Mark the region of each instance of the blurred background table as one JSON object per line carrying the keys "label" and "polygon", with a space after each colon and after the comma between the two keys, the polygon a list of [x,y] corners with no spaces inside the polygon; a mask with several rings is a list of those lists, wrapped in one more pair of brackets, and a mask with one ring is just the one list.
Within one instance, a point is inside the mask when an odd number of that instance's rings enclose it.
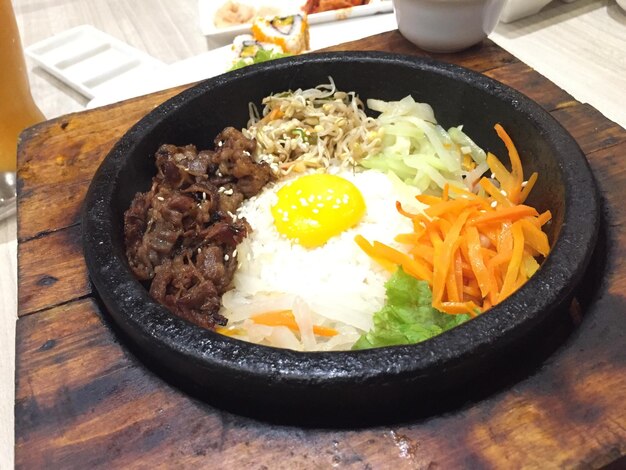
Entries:
{"label": "blurred background table", "polygon": [[[573,3],[553,2],[537,15],[509,24],[500,24],[490,38],[582,102],[590,104],[610,119],[626,128],[626,13],[618,7],[614,0],[578,0]],[[208,45],[197,24],[197,0],[179,0],[172,2],[161,0],[92,0],[85,2],[70,0],[13,0],[14,7],[24,46],[28,46],[72,27],[89,24],[168,64],[194,57],[206,52]],[[16,221],[14,217],[0,223],[0,349],[0,421],[5,424],[0,430],[0,468],[11,468],[13,460],[13,410],[14,338],[17,303]],[[47,118],[83,110],[88,100],[29,61],[30,78],[34,99]],[[393,22],[392,17],[380,18],[386,27]],[[365,29],[358,35],[365,36],[372,32]]]}

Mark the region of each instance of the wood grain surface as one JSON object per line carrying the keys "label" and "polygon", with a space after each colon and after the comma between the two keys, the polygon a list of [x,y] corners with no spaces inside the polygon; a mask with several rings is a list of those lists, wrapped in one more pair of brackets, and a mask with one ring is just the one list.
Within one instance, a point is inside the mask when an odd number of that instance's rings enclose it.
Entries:
{"label": "wood grain surface", "polygon": [[[626,131],[590,107],[580,103],[491,42],[459,54],[436,56],[440,60],[456,63],[487,74],[525,93],[553,114],[576,139],[587,156],[604,198],[605,219],[603,236],[608,255],[594,298],[583,303],[583,320],[546,361],[491,395],[438,415],[405,423],[359,429],[318,429],[272,424],[228,413],[192,398],[157,376],[134,355],[132,346],[123,344],[91,292],[80,244],[79,207],[94,171],[118,138],[143,115],[181,89],[170,90],[103,108],[66,116],[37,126],[24,135],[19,150],[18,236],[19,314],[17,329],[16,462],[17,468],[347,468],[351,469],[478,468],[599,468],[626,456],[626,297],[626,266],[619,262],[626,254],[626,208],[622,201],[626,195]],[[426,56],[394,31],[333,48],[337,50],[382,50]]]}

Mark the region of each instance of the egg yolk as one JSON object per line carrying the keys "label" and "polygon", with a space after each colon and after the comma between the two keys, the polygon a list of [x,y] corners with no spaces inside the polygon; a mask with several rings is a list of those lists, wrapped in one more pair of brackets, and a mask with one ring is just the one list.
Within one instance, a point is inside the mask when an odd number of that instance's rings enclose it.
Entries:
{"label": "egg yolk", "polygon": [[365,212],[365,203],[362,195],[358,188],[351,182],[339,176],[326,174],[312,174],[303,176],[284,186],[277,193],[278,201],[272,208],[272,213],[276,229],[282,234],[297,243],[309,248],[317,247],[324,244],[331,238],[356,225],[361,219]]}

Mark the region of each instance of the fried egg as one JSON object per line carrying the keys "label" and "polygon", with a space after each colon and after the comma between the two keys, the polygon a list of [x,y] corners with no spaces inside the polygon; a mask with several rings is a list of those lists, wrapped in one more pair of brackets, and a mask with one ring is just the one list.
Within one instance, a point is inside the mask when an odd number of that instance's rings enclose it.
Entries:
{"label": "fried egg", "polygon": [[[292,177],[267,186],[262,192],[242,204],[236,215],[246,218],[253,230],[237,249],[238,268],[233,279],[233,288],[223,295],[221,312],[228,320],[228,326],[223,333],[251,342],[297,350],[334,350],[349,349],[362,333],[372,328],[372,314],[383,306],[385,299],[385,282],[392,274],[363,252],[354,240],[357,234],[369,240],[377,240],[402,251],[404,246],[395,241],[395,235],[412,231],[412,222],[395,210],[395,202],[400,201],[406,210],[419,211],[422,206],[415,198],[416,190],[376,170],[355,171],[332,167],[330,173]],[[284,326],[270,326],[257,322],[259,316],[291,312],[299,329],[299,333]],[[293,220],[314,215],[317,219],[310,223],[316,227],[309,239],[302,234],[309,233]],[[313,327],[334,329],[337,334],[326,336],[316,335]],[[337,198],[346,203],[337,205]],[[313,194],[314,201],[307,200]]]}
{"label": "fried egg", "polygon": [[355,184],[340,176],[322,173],[316,173],[299,177],[281,188],[277,193],[277,202],[272,208],[272,213],[277,231],[294,242],[309,248],[317,247],[323,245],[331,238],[358,224],[365,214],[366,207],[363,196]]}

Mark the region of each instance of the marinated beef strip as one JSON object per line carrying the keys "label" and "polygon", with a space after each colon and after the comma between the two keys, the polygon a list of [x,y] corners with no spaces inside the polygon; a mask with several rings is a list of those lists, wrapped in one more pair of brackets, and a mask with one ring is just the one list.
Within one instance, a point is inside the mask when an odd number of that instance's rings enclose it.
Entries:
{"label": "marinated beef strip", "polygon": [[244,199],[254,196],[270,181],[272,174],[268,164],[254,161],[255,141],[245,138],[240,131],[230,127],[223,130],[215,139],[215,150],[198,151],[193,144],[181,147],[167,144],[160,147],[155,156],[157,171],[149,191],[137,194],[125,214],[124,222],[126,253],[130,268],[139,280],[150,282],[150,293],[153,298],[170,309],[175,314],[197,325],[211,329],[226,323],[226,319],[219,315],[222,294],[228,289],[237,266],[235,248],[247,235],[251,229],[245,219],[233,215]]}

